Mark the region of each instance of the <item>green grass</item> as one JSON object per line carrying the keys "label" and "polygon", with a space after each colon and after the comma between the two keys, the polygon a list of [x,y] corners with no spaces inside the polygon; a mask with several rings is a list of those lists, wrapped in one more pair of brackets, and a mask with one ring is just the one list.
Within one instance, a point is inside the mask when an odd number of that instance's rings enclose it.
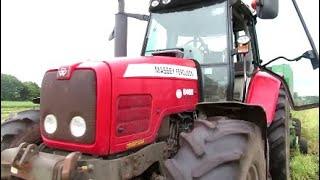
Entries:
{"label": "green grass", "polygon": [[18,112],[21,111],[29,109],[33,109],[39,107],[39,105],[34,104],[30,101],[1,101],[1,122],[2,122],[9,117],[9,116],[12,112],[13,114]]}
{"label": "green grass", "polygon": [[319,156],[317,155],[310,154],[304,155],[297,152],[295,152],[292,159],[290,163],[291,169],[291,176],[293,180],[315,180],[319,179],[319,174],[318,176],[319,168]]}
{"label": "green grass", "polygon": [[[303,155],[296,151],[293,155],[290,164],[291,171],[291,175],[293,180],[300,180],[319,179],[319,164],[318,166],[319,160],[319,108],[310,110],[295,112],[294,110],[292,113],[293,117],[300,119],[302,123],[302,136],[308,140],[309,151],[309,155]],[[9,114],[18,112],[23,110],[35,108],[39,108],[39,105],[36,105],[31,102],[19,102],[1,101],[1,120],[8,118]]]}
{"label": "green grass", "polygon": [[308,140],[308,144],[309,154],[307,155],[300,154],[299,152],[295,152],[292,157],[290,164],[291,170],[291,175],[293,180],[300,180],[319,179],[319,108],[302,111],[297,112],[293,111],[292,113],[293,117],[300,119],[302,124],[302,136]]}

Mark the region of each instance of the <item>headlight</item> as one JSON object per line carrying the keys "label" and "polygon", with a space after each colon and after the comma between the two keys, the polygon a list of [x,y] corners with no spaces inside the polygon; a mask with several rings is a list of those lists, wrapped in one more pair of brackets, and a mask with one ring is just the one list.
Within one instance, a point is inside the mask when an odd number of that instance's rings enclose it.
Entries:
{"label": "headlight", "polygon": [[151,6],[154,7],[158,6],[160,4],[159,0],[154,0],[151,2]]}
{"label": "headlight", "polygon": [[170,3],[172,1],[170,0],[162,0],[162,3],[165,4],[165,5]]}
{"label": "headlight", "polygon": [[44,122],[44,128],[46,132],[46,133],[51,134],[52,134],[56,131],[57,127],[57,118],[52,114],[50,114],[46,116]]}
{"label": "headlight", "polygon": [[85,121],[82,117],[78,116],[74,116],[76,117],[73,117],[70,123],[70,130],[72,135],[76,137],[80,137],[84,135],[86,130],[86,125]]}

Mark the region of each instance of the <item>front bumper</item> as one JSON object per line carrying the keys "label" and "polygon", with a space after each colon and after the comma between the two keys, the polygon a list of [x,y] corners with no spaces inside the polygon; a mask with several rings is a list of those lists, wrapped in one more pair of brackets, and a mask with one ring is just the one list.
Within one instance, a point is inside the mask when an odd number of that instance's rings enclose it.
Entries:
{"label": "front bumper", "polygon": [[19,147],[8,149],[1,152],[1,179],[13,176],[24,179],[41,180],[59,180],[80,179],[78,180],[87,179],[109,179],[113,180],[124,179],[129,179],[137,176],[141,174],[153,164],[158,162],[160,167],[160,172],[163,168],[163,161],[166,159],[167,149],[166,143],[162,142],[160,143],[156,143],[149,145],[134,153],[120,158],[107,160],[90,157],[81,156],[81,153],[77,152],[73,152],[65,156],[42,152],[39,152],[38,147],[33,144],[22,143]]}

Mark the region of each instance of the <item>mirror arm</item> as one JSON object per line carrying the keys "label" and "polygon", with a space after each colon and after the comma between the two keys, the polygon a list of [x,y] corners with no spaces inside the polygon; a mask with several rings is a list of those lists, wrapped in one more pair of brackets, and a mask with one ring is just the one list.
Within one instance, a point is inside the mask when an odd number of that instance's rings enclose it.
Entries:
{"label": "mirror arm", "polygon": [[109,42],[110,41],[114,39],[114,29],[113,29],[108,38]]}
{"label": "mirror arm", "polygon": [[303,55],[302,55],[298,57],[293,59],[289,59],[283,56],[280,56],[273,59],[263,65],[259,66],[262,68],[264,68],[271,63],[279,59],[284,59],[290,62],[291,61],[297,61],[301,59],[301,58],[305,56]]}
{"label": "mirror arm", "polygon": [[123,13],[128,17],[129,17],[144,21],[149,21],[149,15],[139,14],[127,13]]}
{"label": "mirror arm", "polygon": [[317,60],[319,61],[319,55],[317,51],[314,43],[312,38],[306,25],[302,15],[296,2],[296,0],[292,0],[294,6],[299,18],[302,25],[306,34],[310,44],[313,50],[314,54],[315,55]]}

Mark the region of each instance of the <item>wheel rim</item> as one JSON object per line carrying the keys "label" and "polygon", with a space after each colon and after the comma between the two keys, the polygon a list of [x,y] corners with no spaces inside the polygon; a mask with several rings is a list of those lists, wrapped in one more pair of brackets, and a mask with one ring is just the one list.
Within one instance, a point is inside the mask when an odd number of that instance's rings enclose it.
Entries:
{"label": "wheel rim", "polygon": [[250,180],[259,180],[259,177],[257,168],[255,164],[253,164],[252,166],[251,164],[251,168],[250,166],[247,176],[247,178],[245,179]]}

